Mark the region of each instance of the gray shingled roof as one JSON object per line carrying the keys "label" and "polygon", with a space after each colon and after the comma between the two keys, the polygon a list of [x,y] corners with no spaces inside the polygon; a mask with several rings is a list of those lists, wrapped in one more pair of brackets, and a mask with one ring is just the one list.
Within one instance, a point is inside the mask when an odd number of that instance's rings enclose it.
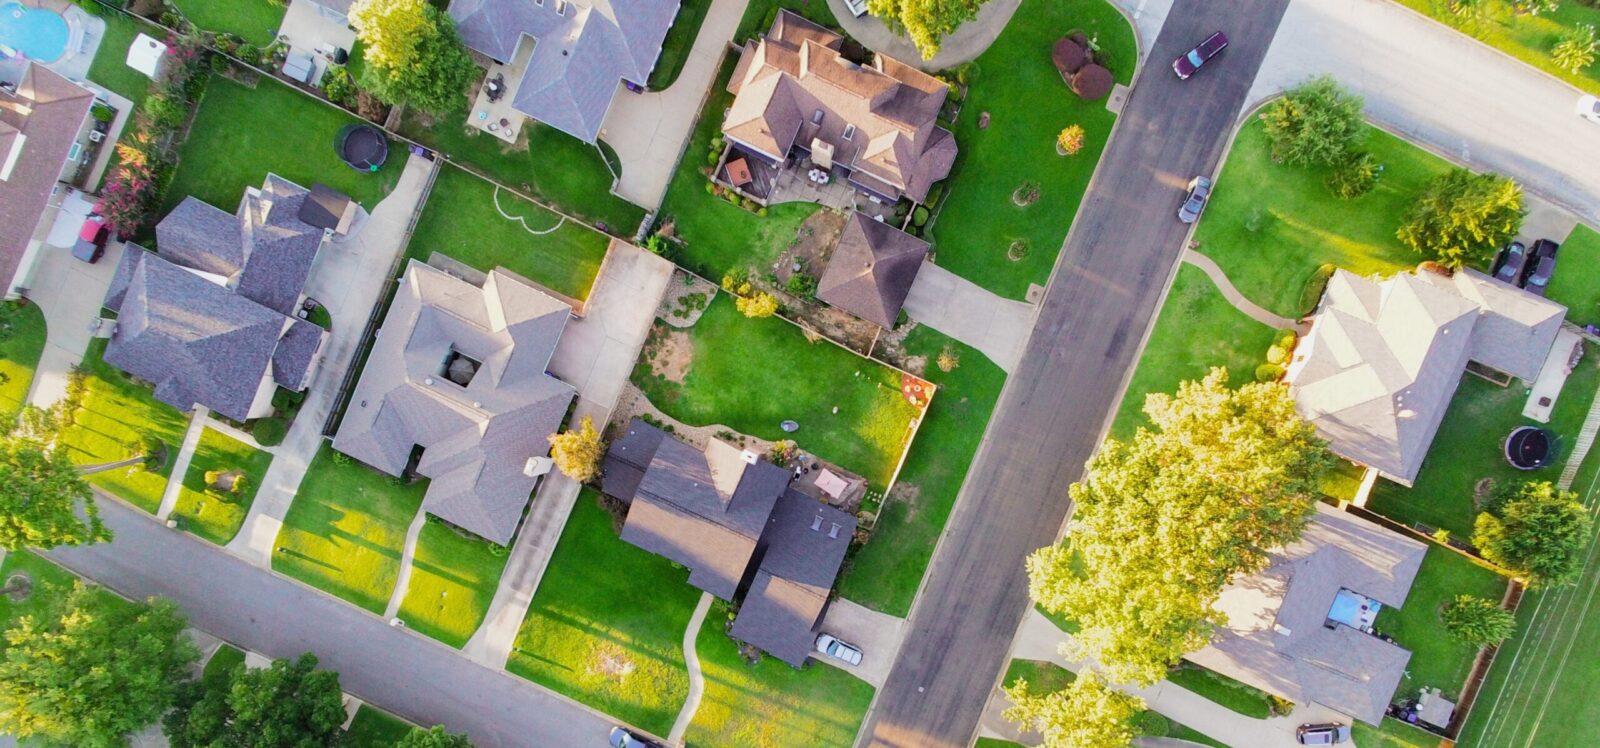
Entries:
{"label": "gray shingled roof", "polygon": [[26,67],[14,94],[0,91],[0,166],[16,155],[7,179],[0,180],[0,295],[4,295],[21,272],[21,263],[53,190],[62,176],[67,155],[87,119],[94,97],[91,92],[39,64],[25,62]]}
{"label": "gray shingled roof", "polygon": [[156,247],[159,254],[172,263],[228,278],[243,269],[247,256],[238,218],[193,196],[187,196],[156,225]]}
{"label": "gray shingled roof", "polygon": [[466,45],[498,61],[510,61],[524,35],[537,41],[513,100],[514,109],[587,142],[595,142],[611,102],[623,79],[644,86],[653,68],[679,5],[676,0],[551,0],[539,4],[526,0],[455,0],[448,8]]}
{"label": "gray shingled roof", "polygon": [[763,535],[760,565],[729,633],[735,638],[747,642],[793,666],[801,667],[812,649],[818,628],[827,608],[829,595],[855,530],[856,517],[791,489],[778,501]]}
{"label": "gray shingled roof", "polygon": [[1428,550],[1425,544],[1320,503],[1301,538],[1274,555],[1266,571],[1234,580],[1223,592],[1215,607],[1227,616],[1227,624],[1216,631],[1209,646],[1185,656],[1187,660],[1297,703],[1315,702],[1377,726],[1400,683],[1411,653],[1395,644],[1327,619],[1334,598],[1342,588],[1363,595],[1390,607],[1402,607]]}
{"label": "gray shingled roof", "polygon": [[820,300],[865,320],[886,328],[893,326],[919,270],[929,251],[929,244],[900,230],[856,212],[845,226],[819,283],[816,295]]}
{"label": "gray shingled roof", "polygon": [[[416,472],[432,479],[422,508],[461,528],[502,545],[510,544],[537,480],[522,474],[528,459],[549,454],[548,436],[559,428],[575,392],[572,387],[545,372],[572,308],[500,268],[490,272],[481,289],[413,259],[408,265],[334,440],[334,448],[392,476],[403,473],[414,445],[425,448]],[[444,363],[456,353],[479,362],[478,371],[464,387],[444,377]]]}
{"label": "gray shingled roof", "polygon": [[346,211],[350,208],[352,201],[350,197],[322,183],[313,183],[310,192],[297,212],[299,220],[313,227],[328,230],[337,229]]}
{"label": "gray shingled roof", "polygon": [[320,327],[305,320],[295,319],[283,333],[272,358],[273,378],[278,385],[294,391],[304,390],[309,384],[307,380],[316,356],[327,337],[327,332]]}

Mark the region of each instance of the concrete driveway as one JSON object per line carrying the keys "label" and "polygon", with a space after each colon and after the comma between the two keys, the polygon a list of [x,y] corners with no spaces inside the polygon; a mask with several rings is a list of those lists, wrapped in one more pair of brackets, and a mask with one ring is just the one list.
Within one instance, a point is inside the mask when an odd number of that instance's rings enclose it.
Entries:
{"label": "concrete driveway", "polygon": [[1028,303],[1003,298],[931,262],[925,262],[911,288],[903,307],[909,317],[977,349],[1008,373],[1016,367],[1033,326],[1035,307]]}
{"label": "concrete driveway", "polygon": [[45,245],[39,253],[28,298],[40,307],[46,319],[47,342],[32,384],[29,400],[34,405],[46,407],[65,396],[67,377],[72,367],[81,361],[92,338],[89,325],[99,317],[105,294],[123,252],[122,243],[111,242],[100,262],[91,265],[72,257],[69,249]]}
{"label": "concrete driveway", "polygon": [[830,604],[820,630],[859,647],[864,654],[860,666],[850,666],[819,655],[812,655],[817,662],[836,667],[878,688],[882,687],[898,654],[904,631],[904,619],[873,611],[851,601],[840,598]]}

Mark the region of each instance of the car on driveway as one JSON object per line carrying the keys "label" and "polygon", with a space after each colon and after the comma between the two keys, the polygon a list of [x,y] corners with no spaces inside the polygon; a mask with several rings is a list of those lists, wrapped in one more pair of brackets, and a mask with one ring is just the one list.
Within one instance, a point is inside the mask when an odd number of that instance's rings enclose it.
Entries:
{"label": "car on driveway", "polygon": [[1542,296],[1546,295],[1556,264],[1556,256],[1559,245],[1555,242],[1548,239],[1538,239],[1529,252],[1529,267],[1523,286],[1529,292]]}
{"label": "car on driveway", "polygon": [[95,263],[103,256],[107,242],[109,238],[110,228],[102,217],[96,214],[92,214],[86,218],[79,231],[78,237],[72,249],[73,256],[78,259],[91,264]]}
{"label": "car on driveway", "polygon": [[853,666],[861,663],[863,655],[860,649],[829,634],[819,634],[815,644],[815,650],[826,656],[846,663]]}
{"label": "car on driveway", "polygon": [[1208,61],[1223,51],[1228,46],[1229,41],[1223,32],[1219,31],[1209,36],[1198,45],[1174,61],[1172,66],[1179,79],[1185,80],[1189,78],[1196,72]]}
{"label": "car on driveway", "polygon": [[1324,724],[1302,724],[1296,731],[1297,742],[1304,745],[1328,745],[1341,743],[1349,741],[1351,736],[1350,726],[1334,723]]}
{"label": "car on driveway", "polygon": [[1178,216],[1181,222],[1187,224],[1192,224],[1198,219],[1208,200],[1212,186],[1211,180],[1204,176],[1197,176],[1188,183],[1188,193],[1179,211]]}
{"label": "car on driveway", "polygon": [[1495,262],[1493,275],[1498,280],[1514,286],[1520,286],[1528,258],[1526,248],[1521,242],[1513,241],[1498,254]]}
{"label": "car on driveway", "polygon": [[614,726],[610,732],[608,744],[611,748],[662,748],[660,743],[641,736],[621,726]]}
{"label": "car on driveway", "polygon": [[1600,99],[1592,95],[1585,94],[1580,96],[1577,101],[1576,112],[1579,116],[1600,125]]}

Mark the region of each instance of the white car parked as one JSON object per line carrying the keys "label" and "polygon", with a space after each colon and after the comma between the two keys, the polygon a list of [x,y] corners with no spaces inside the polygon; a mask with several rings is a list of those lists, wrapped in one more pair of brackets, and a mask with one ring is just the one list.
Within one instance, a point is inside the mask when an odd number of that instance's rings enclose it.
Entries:
{"label": "white car parked", "polygon": [[863,654],[860,649],[828,634],[819,634],[815,644],[816,651],[824,655],[846,663],[853,666],[861,664]]}
{"label": "white car parked", "polygon": [[1576,113],[1580,116],[1596,124],[1600,124],[1600,98],[1586,94],[1579,97],[1576,106]]}
{"label": "white car parked", "polygon": [[844,0],[849,11],[856,17],[862,17],[868,12],[867,4],[867,0]]}

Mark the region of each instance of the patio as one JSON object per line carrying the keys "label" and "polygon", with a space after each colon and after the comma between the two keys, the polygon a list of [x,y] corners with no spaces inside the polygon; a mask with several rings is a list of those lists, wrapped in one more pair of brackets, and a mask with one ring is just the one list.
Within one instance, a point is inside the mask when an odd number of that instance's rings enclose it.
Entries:
{"label": "patio", "polygon": [[804,156],[795,156],[784,164],[773,165],[731,143],[720,160],[713,181],[765,206],[794,202],[810,203],[845,211],[856,211],[893,223],[896,203],[884,201],[861,192],[848,181],[849,169],[836,165],[825,168]]}
{"label": "patio", "polygon": [[299,0],[290,3],[279,31],[278,38],[290,48],[283,69],[284,74],[297,81],[316,86],[330,65],[336,63],[354,47],[356,36],[345,15],[312,0]]}
{"label": "patio", "polygon": [[514,108],[512,104],[536,43],[531,37],[523,36],[520,41],[511,61],[505,64],[493,63],[488,66],[483,83],[479,86],[467,119],[467,124],[495,136],[508,143],[515,143],[520,135],[526,116]]}

